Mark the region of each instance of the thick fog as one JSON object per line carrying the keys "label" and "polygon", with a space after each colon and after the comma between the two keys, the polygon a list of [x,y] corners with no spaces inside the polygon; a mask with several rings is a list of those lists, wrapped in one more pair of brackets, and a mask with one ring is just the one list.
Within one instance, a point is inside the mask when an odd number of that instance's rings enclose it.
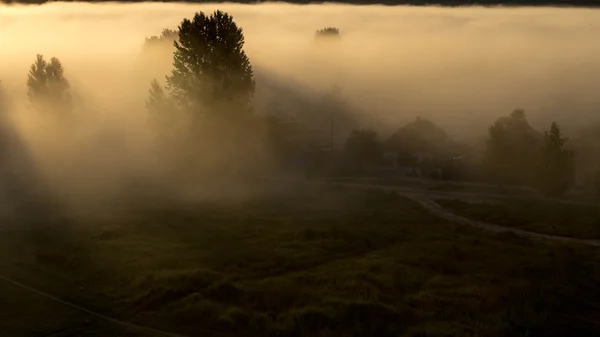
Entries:
{"label": "thick fog", "polygon": [[[145,37],[159,34],[165,28],[176,29],[183,18],[191,18],[196,11],[210,12],[220,9],[230,13],[245,32],[245,48],[256,74],[256,111],[260,114],[268,104],[277,103],[297,115],[306,109],[302,103],[316,101],[334,85],[339,86],[344,100],[361,112],[366,127],[376,129],[383,137],[417,116],[425,116],[445,127],[450,134],[464,140],[481,141],[490,122],[518,107],[525,109],[535,127],[544,128],[553,120],[563,123],[567,131],[598,122],[600,77],[600,11],[587,9],[519,8],[458,8],[327,5],[295,5],[275,3],[257,5],[148,3],[126,4],[49,3],[41,6],[0,6],[0,79],[15,108],[11,116],[34,161],[56,174],[72,178],[75,173],[119,177],[152,175],[150,152],[152,136],[148,130],[144,105],[151,78],[157,76],[162,83],[169,67],[168,59],[140,74],[137,63]],[[77,157],[65,155],[58,135],[49,137],[39,116],[28,109],[25,84],[29,67],[38,53],[61,60],[72,89],[89,107],[80,141],[90,145]],[[315,46],[314,31],[327,26],[339,27],[343,38],[333,46]],[[91,193],[109,184],[93,185]]]}
{"label": "thick fog", "polygon": [[[159,3],[119,4],[52,3],[41,6],[23,6],[3,7],[0,11],[0,49],[2,80],[9,86],[24,85],[27,70],[37,53],[59,57],[76,89],[90,91],[98,102],[113,106],[122,104],[122,100],[133,101],[124,86],[131,78],[131,68],[145,37],[159,34],[163,28],[176,28],[183,18],[192,16],[195,11],[211,12],[216,9],[228,11],[245,31],[246,50],[255,69],[263,69],[289,82],[292,88],[302,83],[319,93],[334,83],[340,85],[347,100],[386,121],[401,121],[417,114],[461,118],[488,119],[520,106],[532,115],[566,103],[564,114],[573,119],[598,102],[594,99],[600,79],[600,44],[596,41],[600,30],[600,12],[588,9],[516,8],[449,8],[273,4],[251,5],[225,4],[165,4]],[[315,30],[325,26],[339,27],[343,36],[342,44],[326,57],[316,58],[312,45]]]}

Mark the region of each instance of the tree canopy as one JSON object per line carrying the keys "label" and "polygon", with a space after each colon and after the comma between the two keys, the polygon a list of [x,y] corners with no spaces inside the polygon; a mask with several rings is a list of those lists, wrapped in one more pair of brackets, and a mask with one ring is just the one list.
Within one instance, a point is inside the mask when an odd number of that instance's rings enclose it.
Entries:
{"label": "tree canopy", "polygon": [[215,110],[223,111],[222,106],[227,106],[228,113],[247,113],[255,90],[255,86],[251,64],[243,49],[244,43],[244,37],[242,29],[238,27],[231,16],[224,12],[217,10],[210,16],[198,11],[191,20],[185,18],[179,27],[179,40],[175,42],[174,63],[174,68],[171,75],[167,77],[168,88],[179,107],[195,112]]}
{"label": "tree canopy", "polygon": [[149,97],[146,103],[146,107],[150,115],[150,121],[153,126],[158,126],[163,125],[169,121],[169,117],[168,115],[172,107],[171,101],[169,97],[165,92],[163,88],[155,78],[151,83],[149,93]]}
{"label": "tree canopy", "polygon": [[[158,132],[159,148],[167,148],[167,161],[173,162],[178,169],[186,169],[182,176],[189,174],[196,175],[199,170],[219,170],[215,174],[223,174],[224,166],[235,170],[239,165],[231,164],[231,160],[238,163],[246,161],[252,156],[257,135],[253,135],[252,110],[252,102],[255,86],[251,64],[243,49],[244,43],[243,31],[237,25],[229,14],[218,10],[209,15],[197,11],[192,19],[184,19],[178,27],[177,36],[174,40],[173,67],[170,75],[166,76],[166,91],[155,79],[151,84],[147,106],[153,128]],[[161,36],[165,39],[174,37],[173,31],[165,30]]]}
{"label": "tree canopy", "polygon": [[489,178],[501,183],[522,184],[526,184],[530,183],[536,166],[539,161],[539,149],[541,145],[541,135],[531,127],[526,118],[525,112],[521,109],[515,109],[509,117],[502,117],[489,127],[489,137],[486,144],[486,150],[484,154],[484,165]]}
{"label": "tree canopy", "polygon": [[316,37],[340,37],[340,32],[339,28],[333,27],[325,27],[325,28],[317,30],[315,34]]}
{"label": "tree canopy", "polygon": [[158,45],[162,45],[167,44],[172,46],[174,42],[178,37],[178,32],[174,30],[168,29],[163,29],[160,35],[156,36],[156,35],[145,39],[144,48],[150,48]]}
{"label": "tree canopy", "polygon": [[341,37],[339,28],[333,27],[325,27],[325,28],[317,30],[315,33],[315,40],[317,44],[326,44],[334,42],[337,42],[341,40]]}
{"label": "tree canopy", "polygon": [[544,144],[541,161],[538,174],[538,187],[542,193],[552,196],[558,196],[564,193],[572,183],[574,178],[573,168],[570,151],[565,150],[564,146],[568,139],[562,133],[557,123],[553,122],[549,130],[544,132]]}
{"label": "tree canopy", "polygon": [[137,86],[145,91],[149,82],[156,78],[163,79],[171,72],[173,63],[174,43],[178,38],[178,31],[165,28],[161,34],[145,38],[140,53],[136,59],[134,71],[135,71],[134,79]]}
{"label": "tree canopy", "polygon": [[47,111],[52,113],[65,115],[70,112],[72,105],[72,98],[69,91],[70,86],[64,75],[64,70],[62,64],[56,57],[52,57],[48,63],[44,58],[42,54],[38,54],[34,63],[31,65],[27,81],[28,91],[28,96],[32,104],[39,110]]}

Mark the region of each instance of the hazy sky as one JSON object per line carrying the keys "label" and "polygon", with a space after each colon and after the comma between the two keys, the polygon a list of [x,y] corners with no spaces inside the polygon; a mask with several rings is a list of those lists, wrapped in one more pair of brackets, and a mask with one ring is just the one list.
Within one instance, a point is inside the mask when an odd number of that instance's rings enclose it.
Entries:
{"label": "hazy sky", "polygon": [[[52,3],[41,6],[0,7],[0,76],[7,87],[23,86],[28,68],[37,53],[59,57],[63,62],[69,79],[82,90],[87,89],[101,102],[132,99],[123,86],[133,76],[127,72],[146,36],[158,34],[164,28],[176,28],[183,18],[192,17],[195,11],[226,10],[245,31],[247,52],[255,69],[263,69],[282,78],[302,83],[320,93],[333,84],[339,84],[348,100],[390,125],[397,125],[418,115],[433,116],[449,126],[457,123],[463,126],[449,131],[456,133],[475,130],[470,123],[486,122],[517,107],[526,109],[535,123],[547,124],[547,119],[538,116],[551,116],[567,121],[579,121],[583,117],[596,119],[600,100],[596,98],[600,82],[600,11],[589,9],[514,8],[508,9],[362,6],[266,4],[256,5],[226,4],[177,4],[151,3],[121,4]],[[325,26],[335,26],[341,29],[343,40],[338,49],[326,55],[317,55],[312,44],[314,31]]]}

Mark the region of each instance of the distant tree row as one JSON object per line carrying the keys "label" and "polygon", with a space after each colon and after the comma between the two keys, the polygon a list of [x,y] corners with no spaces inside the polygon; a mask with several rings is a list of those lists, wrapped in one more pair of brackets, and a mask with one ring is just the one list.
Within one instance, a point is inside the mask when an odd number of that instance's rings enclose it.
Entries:
{"label": "distant tree row", "polygon": [[341,37],[339,28],[333,27],[326,27],[324,28],[316,31],[315,36],[315,37],[318,42],[325,41],[335,41],[340,39]]}
{"label": "distant tree row", "polygon": [[[518,108],[510,116],[500,118],[489,127],[489,136],[487,142],[482,164],[485,180],[502,184],[526,185],[534,187],[544,194],[551,196],[558,196],[564,193],[574,182],[574,175],[573,152],[564,147],[568,140],[562,133],[557,123],[552,123],[549,129],[542,134],[533,129],[527,121],[525,112]],[[352,172],[359,173],[363,172],[370,167],[376,167],[382,162],[382,146],[375,132],[371,130],[356,130],[351,133],[346,142],[343,153],[345,162]]]}
{"label": "distant tree row", "polygon": [[42,55],[38,54],[34,63],[31,65],[27,81],[28,91],[28,96],[31,102],[37,110],[62,117],[70,114],[72,106],[72,98],[69,90],[70,86],[64,75],[64,70],[62,64],[57,58],[52,57],[48,63]]}
{"label": "distant tree row", "polygon": [[[145,40],[143,54],[151,55],[153,46],[158,50],[172,44],[173,67],[163,86],[158,78],[151,81],[148,98],[146,102],[151,127],[156,136],[156,142],[159,155],[164,162],[173,162],[174,166],[188,167],[193,171],[197,161],[212,161],[205,156],[210,153],[235,153],[252,152],[247,145],[256,141],[254,117],[252,101],[255,89],[254,75],[250,61],[244,51],[244,37],[242,29],[238,27],[230,15],[221,11],[216,11],[210,15],[200,12],[196,13],[192,19],[184,19],[176,30],[164,29],[160,35],[150,37]],[[63,65],[58,58],[53,57],[48,61],[41,55],[37,55],[30,69],[27,82],[29,100],[36,111],[45,116],[50,116],[64,126],[73,118],[73,99],[69,82],[65,77]],[[318,31],[316,35],[339,35],[339,28],[328,27]],[[152,60],[145,66],[152,66]],[[211,155],[213,159],[220,156]]]}
{"label": "distant tree row", "polygon": [[173,44],[178,38],[178,32],[174,30],[168,29],[164,29],[159,36],[152,36],[145,39],[144,48],[151,48],[155,46],[161,46],[167,44],[173,45]]}
{"label": "distant tree row", "polygon": [[[256,140],[251,138],[256,135],[252,102],[255,90],[254,75],[250,61],[244,51],[244,35],[231,16],[220,10],[208,15],[198,11],[192,19],[184,19],[176,30],[165,29],[161,35],[146,39],[145,48],[162,43],[174,43],[173,66],[164,86],[155,78],[151,83],[146,107],[162,158],[167,162],[172,161],[179,167],[188,167],[193,171],[197,160],[215,160],[232,154],[247,153],[245,160],[252,161],[252,150],[247,146]],[[501,184],[519,184],[532,185],[548,195],[561,195],[573,182],[574,172],[571,152],[564,148],[567,141],[557,124],[553,123],[548,131],[540,134],[530,126],[523,110],[517,109],[510,116],[501,118],[491,125],[482,164],[488,179]],[[38,54],[30,69],[27,82],[29,98],[34,107],[42,113],[63,118],[72,114],[72,98],[62,64],[56,57],[48,61]],[[343,151],[344,164],[358,172],[379,165],[382,159],[382,146],[374,131],[356,128],[347,139]],[[316,38],[340,38],[339,28],[327,27],[315,32]],[[339,106],[339,88],[335,88],[323,103]],[[234,162],[242,159],[236,155]],[[333,154],[333,141],[330,150]]]}
{"label": "distant tree row", "polygon": [[510,116],[498,119],[489,129],[489,136],[484,157],[484,167],[490,180],[500,183],[530,185],[537,187],[543,193],[554,196],[563,194],[574,181],[574,169],[572,159],[572,152],[564,148],[565,144],[568,140],[562,133],[558,124],[552,123],[550,129],[541,134],[534,130],[527,121],[525,112],[518,108]]}

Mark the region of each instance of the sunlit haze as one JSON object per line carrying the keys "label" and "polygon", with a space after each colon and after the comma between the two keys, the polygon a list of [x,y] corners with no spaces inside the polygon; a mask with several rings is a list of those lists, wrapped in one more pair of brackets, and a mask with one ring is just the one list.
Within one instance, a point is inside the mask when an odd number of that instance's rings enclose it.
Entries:
{"label": "sunlit haze", "polygon": [[[96,111],[88,117],[95,131],[86,133],[86,137],[107,147],[106,154],[116,149],[124,153],[115,160],[106,161],[100,170],[118,170],[119,165],[135,165],[133,171],[148,169],[148,145],[151,139],[147,129],[147,115],[144,106],[150,79],[156,75],[162,83],[172,61],[166,60],[144,79],[134,69],[145,37],[159,34],[165,28],[176,29],[183,18],[191,18],[196,11],[210,12],[221,9],[231,14],[244,31],[246,42],[245,48],[256,74],[257,89],[255,107],[259,114],[268,103],[288,104],[296,114],[303,112],[298,100],[317,100],[333,85],[339,85],[345,101],[360,110],[368,127],[376,130],[384,137],[417,116],[426,116],[443,126],[456,138],[481,142],[490,122],[518,107],[526,110],[533,125],[545,129],[552,119],[563,123],[566,129],[595,122],[600,104],[597,93],[600,82],[600,45],[596,42],[600,29],[600,11],[587,9],[514,8],[460,8],[327,5],[296,5],[275,3],[256,5],[224,4],[181,4],[149,3],[125,4],[50,3],[40,6],[0,6],[0,77],[4,87],[17,102],[25,102],[27,72],[37,53],[61,59],[73,91],[83,97]],[[38,157],[50,158],[47,141],[35,141],[37,116],[21,111],[16,116],[20,131]],[[314,31],[327,26],[340,27],[342,38],[338,45],[325,49],[314,45]],[[101,158],[100,151],[85,151],[92,158]]]}
{"label": "sunlit haze", "polygon": [[0,5],[0,337],[63,336],[212,336],[216,337],[449,336],[600,336],[600,9],[533,7],[464,7],[261,3],[93,3],[52,1],[41,5]]}
{"label": "sunlit haze", "polygon": [[[562,120],[576,118],[593,112],[598,105],[596,89],[600,80],[600,47],[597,42],[600,26],[598,11],[588,9],[388,7],[378,6],[261,4],[257,5],[221,4],[164,4],[160,3],[118,4],[51,3],[41,6],[15,6],[0,8],[1,44],[1,77],[7,86],[24,86],[27,70],[37,53],[59,57],[76,89],[93,89],[98,100],[126,98],[129,94],[123,87],[132,76],[129,71],[145,37],[159,34],[163,28],[176,28],[183,18],[189,18],[197,11],[211,12],[218,8],[230,13],[245,32],[247,52],[256,71],[265,70],[290,81],[290,87],[302,83],[319,93],[334,83],[340,85],[347,100],[363,108],[366,113],[396,122],[422,115],[452,118],[489,119],[518,107],[524,108],[533,116],[545,109],[546,114],[558,114]],[[338,52],[316,62],[311,47],[314,31],[325,26],[338,26],[344,36]]]}

